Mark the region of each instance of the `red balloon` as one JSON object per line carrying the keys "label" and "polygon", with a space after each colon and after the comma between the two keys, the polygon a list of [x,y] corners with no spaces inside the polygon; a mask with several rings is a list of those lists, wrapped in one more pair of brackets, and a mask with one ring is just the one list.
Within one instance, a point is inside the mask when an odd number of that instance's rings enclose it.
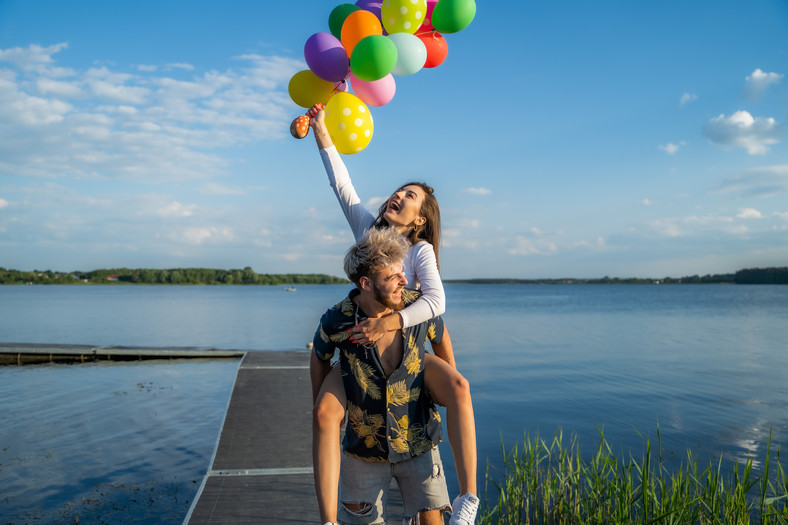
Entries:
{"label": "red balloon", "polygon": [[423,42],[427,50],[427,58],[423,68],[433,68],[439,66],[446,58],[448,51],[448,46],[444,37],[436,31],[416,35],[423,41]]}

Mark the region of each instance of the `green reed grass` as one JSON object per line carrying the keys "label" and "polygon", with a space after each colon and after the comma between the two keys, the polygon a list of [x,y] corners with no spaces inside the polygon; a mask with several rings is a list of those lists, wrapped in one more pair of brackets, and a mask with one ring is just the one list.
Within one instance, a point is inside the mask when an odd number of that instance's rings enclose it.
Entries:
{"label": "green reed grass", "polygon": [[582,458],[576,435],[565,443],[563,433],[558,431],[551,442],[526,435],[522,443],[507,451],[502,443],[503,467],[499,469],[488,464],[485,476],[485,490],[479,524],[521,525],[630,524],[720,524],[733,525],[754,523],[788,525],[788,478],[780,460],[780,446],[773,459],[770,433],[762,475],[757,477],[753,474],[753,459],[749,458],[742,467],[737,462],[731,470],[723,469],[722,459],[701,470],[691,452],[677,469],[669,470],[662,461],[661,436],[658,426],[656,454],[647,438],[642,457],[615,457],[601,430],[599,443],[592,457]]}

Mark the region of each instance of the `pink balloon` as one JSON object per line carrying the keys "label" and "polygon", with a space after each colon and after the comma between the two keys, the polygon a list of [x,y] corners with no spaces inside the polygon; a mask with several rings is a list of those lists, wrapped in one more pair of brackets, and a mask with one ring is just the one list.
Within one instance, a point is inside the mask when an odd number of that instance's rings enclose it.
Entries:
{"label": "pink balloon", "polygon": [[383,106],[392,100],[396,91],[396,81],[391,73],[381,79],[373,81],[363,81],[351,73],[350,77],[350,81],[353,91],[357,97],[370,106]]}
{"label": "pink balloon", "polygon": [[427,8],[425,20],[416,32],[416,34],[423,32],[433,31],[434,29],[432,22],[432,15],[435,5],[438,0],[427,0]]}
{"label": "pink balloon", "polygon": [[318,77],[331,82],[337,82],[346,78],[350,71],[347,53],[340,40],[329,33],[323,32],[318,32],[309,37],[304,46],[304,54],[306,62],[309,67]]}

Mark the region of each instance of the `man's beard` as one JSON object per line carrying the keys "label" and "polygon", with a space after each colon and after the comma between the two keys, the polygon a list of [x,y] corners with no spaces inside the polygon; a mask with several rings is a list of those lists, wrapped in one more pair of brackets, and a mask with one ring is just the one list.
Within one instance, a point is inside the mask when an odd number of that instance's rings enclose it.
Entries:
{"label": "man's beard", "polygon": [[386,307],[396,311],[402,310],[404,307],[404,301],[400,295],[400,300],[396,302],[390,299],[390,296],[383,294],[378,287],[373,282],[373,290],[374,298],[380,303]]}

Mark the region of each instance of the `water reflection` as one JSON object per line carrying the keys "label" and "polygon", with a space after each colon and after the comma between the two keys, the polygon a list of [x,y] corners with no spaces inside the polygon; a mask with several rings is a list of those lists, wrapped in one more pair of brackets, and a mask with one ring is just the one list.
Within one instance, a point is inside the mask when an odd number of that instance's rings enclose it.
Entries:
{"label": "water reflection", "polygon": [[135,363],[102,363],[77,365],[38,365],[0,367],[0,397],[4,400],[0,423],[3,432],[0,436],[0,489],[4,504],[0,513],[4,522],[39,520],[43,522],[119,522],[174,523],[181,521],[209,463],[228,401],[237,367],[235,360],[178,360]]}

